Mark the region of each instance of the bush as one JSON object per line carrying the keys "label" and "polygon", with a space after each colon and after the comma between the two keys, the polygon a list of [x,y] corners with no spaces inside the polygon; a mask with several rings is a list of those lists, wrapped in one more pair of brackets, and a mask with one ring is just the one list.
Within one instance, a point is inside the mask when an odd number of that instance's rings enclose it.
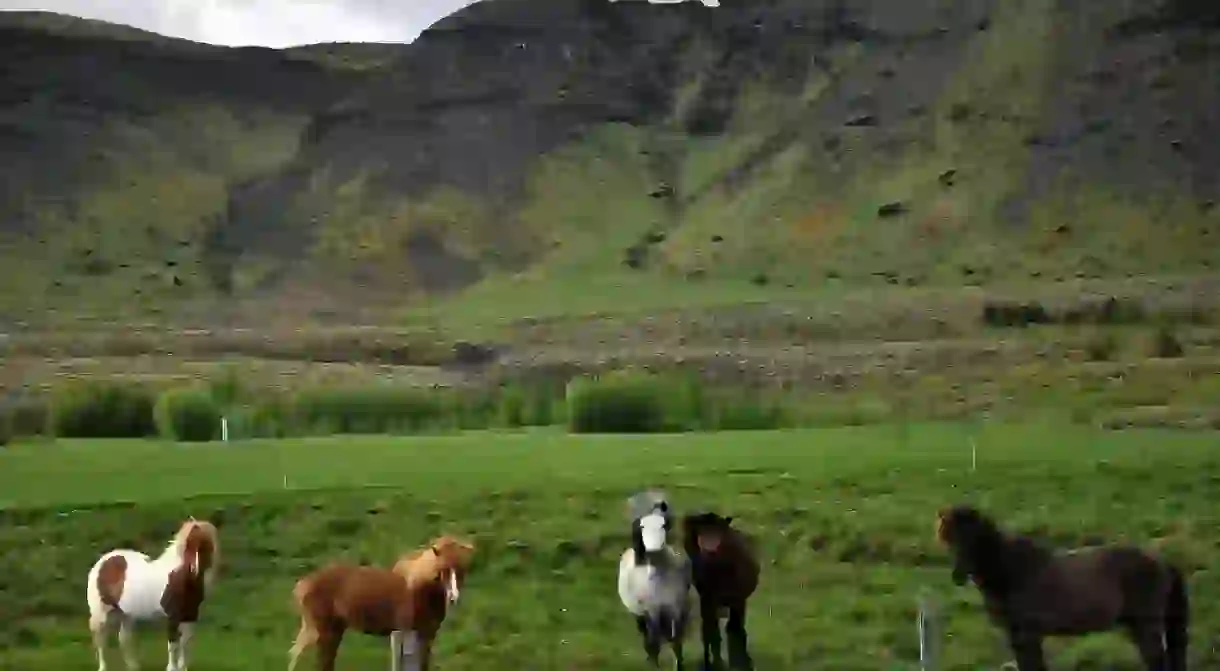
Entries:
{"label": "bush", "polygon": [[231,437],[236,439],[245,438],[284,438],[293,435],[292,405],[284,398],[273,396],[251,405],[234,408],[229,416],[229,428]]}
{"label": "bush", "polygon": [[1036,301],[1021,302],[998,300],[986,300],[983,306],[981,321],[987,326],[999,328],[1022,328],[1032,325],[1048,324],[1052,321],[1050,315],[1043,305]]}
{"label": "bush", "polygon": [[201,389],[188,388],[164,391],[157,400],[154,410],[155,421],[158,431],[162,437],[173,440],[187,442],[204,442],[219,439],[221,430],[222,409],[210,393]]}
{"label": "bush", "polygon": [[46,400],[38,397],[24,396],[5,403],[0,403],[0,432],[4,432],[10,442],[22,438],[45,435],[49,429],[49,408]]}
{"label": "bush", "polygon": [[578,378],[569,383],[566,398],[569,430],[575,433],[653,433],[697,428],[700,422],[700,396],[698,385],[691,380],[631,371],[619,371],[595,377]]}
{"label": "bush", "polygon": [[452,404],[445,392],[409,387],[385,387],[310,390],[297,395],[293,405],[293,419],[297,429],[310,433],[369,434],[414,433],[452,425]]}
{"label": "bush", "polygon": [[549,426],[556,423],[555,405],[559,395],[539,384],[529,385],[507,384],[499,390],[496,406],[496,418],[499,426],[511,428]]}
{"label": "bush", "polygon": [[224,413],[229,408],[233,408],[253,397],[253,392],[244,385],[235,367],[230,367],[225,368],[210,380],[208,384],[208,392],[211,397]]}
{"label": "bush", "polygon": [[147,389],[137,385],[107,381],[79,383],[60,388],[53,396],[51,406],[51,427],[56,436],[66,438],[140,438],[156,435],[156,427],[154,421],[154,395]]}
{"label": "bush", "polygon": [[1150,356],[1157,358],[1178,358],[1184,356],[1185,350],[1181,342],[1174,333],[1172,329],[1167,326],[1162,326],[1154,332],[1150,346]]}
{"label": "bush", "polygon": [[1117,337],[1112,333],[1099,331],[1090,335],[1085,343],[1085,355],[1089,361],[1098,362],[1113,361],[1116,357],[1120,348],[1120,344]]}
{"label": "bush", "polygon": [[734,397],[724,396],[715,400],[702,427],[706,430],[721,431],[772,430],[787,426],[789,422],[788,414],[785,407],[779,401],[753,396],[742,395]]}
{"label": "bush", "polygon": [[499,399],[496,395],[484,390],[452,395],[450,406],[446,412],[450,417],[450,422],[453,428],[460,430],[484,430],[491,427],[494,419],[500,411],[498,405]]}

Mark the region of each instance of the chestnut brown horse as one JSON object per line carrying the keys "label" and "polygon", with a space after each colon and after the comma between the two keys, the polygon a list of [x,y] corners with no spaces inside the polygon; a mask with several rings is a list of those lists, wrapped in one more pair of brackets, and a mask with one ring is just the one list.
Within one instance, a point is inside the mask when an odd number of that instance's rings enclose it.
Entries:
{"label": "chestnut brown horse", "polygon": [[1137,547],[1119,545],[1057,552],[1030,538],[1001,531],[997,524],[974,507],[959,505],[938,511],[936,536],[953,554],[952,580],[960,586],[970,579],[981,592],[988,615],[1005,631],[1020,671],[1046,671],[1041,642],[1047,636],[1075,636],[1123,628],[1137,647],[1148,671],[1185,671],[1189,606],[1184,578],[1179,569]]}
{"label": "chestnut brown horse", "polygon": [[723,668],[719,619],[727,615],[725,630],[730,668],[748,670],[753,669],[753,662],[749,653],[745,623],[747,602],[759,585],[760,566],[753,544],[742,532],[732,527],[733,517],[723,517],[712,511],[688,515],[683,518],[683,546],[692,563],[694,587],[699,595],[705,670]]}
{"label": "chestnut brown horse", "polygon": [[127,669],[139,668],[133,643],[134,626],[137,622],[159,620],[166,623],[168,671],[183,671],[187,670],[189,648],[207,587],[211,585],[219,562],[220,552],[217,528],[209,522],[192,518],[183,523],[163,552],[156,559],[132,549],[116,549],[103,554],[90,569],[87,582],[87,601],[90,612],[89,624],[93,637],[99,671],[107,669],[105,650],[107,637],[117,629],[122,654]]}
{"label": "chestnut brown horse", "polygon": [[300,579],[293,592],[301,624],[296,640],[290,651],[289,671],[293,670],[302,652],[311,645],[317,646],[318,671],[333,671],[339,648],[345,633],[349,629],[376,636],[390,638],[394,669],[401,665],[404,640],[409,635],[418,652],[418,669],[429,670],[433,642],[445,617],[448,606],[457,602],[474,550],[473,544],[448,536],[433,539],[428,546],[400,558],[391,569],[339,563],[331,564]]}

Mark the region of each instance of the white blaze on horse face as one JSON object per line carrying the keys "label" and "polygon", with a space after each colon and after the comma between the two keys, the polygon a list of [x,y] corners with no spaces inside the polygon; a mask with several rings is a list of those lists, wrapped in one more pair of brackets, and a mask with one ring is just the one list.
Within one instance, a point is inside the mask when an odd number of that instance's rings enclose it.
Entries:
{"label": "white blaze on horse face", "polygon": [[460,596],[460,591],[455,570],[449,570],[445,586],[446,595],[448,602],[452,604],[457,602]]}
{"label": "white blaze on horse face", "polygon": [[661,550],[666,544],[665,518],[662,514],[654,513],[644,517],[639,520],[643,545],[645,550],[649,552],[653,552]]}

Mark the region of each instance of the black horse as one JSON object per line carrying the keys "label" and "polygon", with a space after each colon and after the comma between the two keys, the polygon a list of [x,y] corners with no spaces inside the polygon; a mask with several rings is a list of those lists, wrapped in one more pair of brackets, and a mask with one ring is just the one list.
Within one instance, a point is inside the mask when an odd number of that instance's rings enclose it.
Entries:
{"label": "black horse", "polygon": [[1134,546],[1110,546],[1058,553],[1027,537],[1004,533],[992,520],[971,506],[959,505],[938,512],[937,537],[953,554],[952,580],[960,586],[970,579],[980,591],[990,618],[1005,631],[1020,671],[1046,671],[1041,641],[1047,636],[1075,636],[1121,628],[1131,637],[1148,671],[1186,671],[1189,607],[1186,585],[1180,569]]}
{"label": "black horse", "polygon": [[741,532],[731,526],[733,517],[723,517],[713,512],[686,515],[683,519],[683,536],[684,550],[691,559],[694,585],[699,596],[705,669],[722,669],[720,618],[727,615],[725,630],[730,668],[752,670],[754,665],[749,654],[745,622],[747,601],[759,585],[760,567],[752,542]]}

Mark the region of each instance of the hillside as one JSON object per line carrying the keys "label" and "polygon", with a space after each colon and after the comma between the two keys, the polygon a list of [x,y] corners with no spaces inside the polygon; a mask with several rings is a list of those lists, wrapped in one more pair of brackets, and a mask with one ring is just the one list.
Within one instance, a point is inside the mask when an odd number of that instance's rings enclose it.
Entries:
{"label": "hillside", "polygon": [[1216,265],[1220,215],[1220,12],[1205,2],[1118,0],[1099,5],[1068,0],[775,0],[708,8],[597,0],[485,0],[436,24],[411,45],[326,45],[286,51],[218,48],[49,15],[0,14],[0,318],[33,321],[86,315],[185,318],[274,308],[282,316],[396,308],[469,290],[470,301],[524,314],[562,300],[596,311],[619,301],[616,285],[656,302],[686,302],[691,294],[759,298],[832,286],[954,286],[1209,272]]}

